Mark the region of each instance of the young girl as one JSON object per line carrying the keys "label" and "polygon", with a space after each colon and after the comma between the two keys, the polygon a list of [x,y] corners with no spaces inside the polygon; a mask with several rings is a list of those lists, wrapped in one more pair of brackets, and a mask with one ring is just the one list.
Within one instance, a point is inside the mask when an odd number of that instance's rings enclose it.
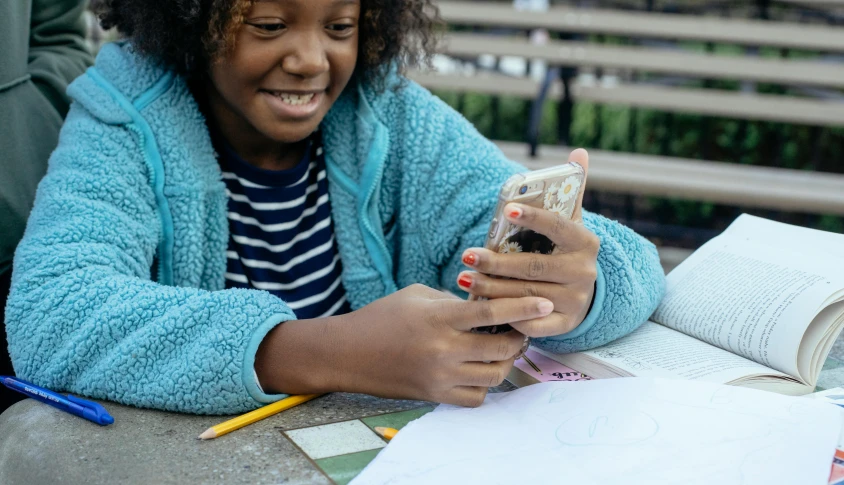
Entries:
{"label": "young girl", "polygon": [[[663,277],[654,246],[621,225],[577,209],[572,222],[553,212],[515,205],[506,208],[509,221],[550,237],[560,247],[555,255],[497,254],[481,249],[502,182],[522,168],[508,161],[464,119],[418,85],[401,78],[400,71],[431,50],[431,0],[192,0],[188,1],[110,0],[101,9],[105,27],[115,26],[131,40],[103,47],[95,66],[71,85],[72,107],[18,251],[7,315],[10,350],[18,375],[43,386],[139,406],[198,413],[239,413],[294,393],[343,391],[477,406],[490,386],[500,384],[528,336],[540,347],[561,353],[597,346],[630,332],[649,316],[662,295]],[[471,328],[508,323],[517,330],[496,335],[472,333]],[[489,301],[467,302],[435,288],[490,297]],[[588,167],[586,152],[577,150],[572,159]]]}

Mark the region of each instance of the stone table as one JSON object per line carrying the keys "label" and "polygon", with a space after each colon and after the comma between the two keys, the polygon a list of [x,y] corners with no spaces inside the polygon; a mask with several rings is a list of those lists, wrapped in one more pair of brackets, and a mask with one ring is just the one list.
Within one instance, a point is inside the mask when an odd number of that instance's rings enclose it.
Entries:
{"label": "stone table", "polygon": [[[112,426],[102,427],[34,401],[26,400],[13,406],[0,416],[0,485],[75,484],[94,485],[120,483],[181,484],[186,483],[321,484],[329,485],[333,482],[283,433],[290,430],[422,408],[431,405],[425,402],[388,400],[362,395],[338,393],[327,395],[246,427],[215,440],[201,441],[196,438],[205,429],[226,420],[220,417],[186,415],[134,408],[103,402],[116,421]],[[844,385],[844,339],[839,339],[834,345],[818,384],[821,389]],[[493,392],[514,389],[507,381]]]}
{"label": "stone table", "polygon": [[214,440],[202,441],[196,437],[206,429],[225,420],[218,416],[196,416],[133,408],[104,402],[115,421],[113,425],[102,427],[29,399],[16,404],[0,416],[0,485],[77,484],[92,485],[122,483],[181,484],[191,483],[324,484],[332,483],[281,431],[418,408],[429,405],[423,402],[389,400],[354,394],[330,394],[298,406]]}

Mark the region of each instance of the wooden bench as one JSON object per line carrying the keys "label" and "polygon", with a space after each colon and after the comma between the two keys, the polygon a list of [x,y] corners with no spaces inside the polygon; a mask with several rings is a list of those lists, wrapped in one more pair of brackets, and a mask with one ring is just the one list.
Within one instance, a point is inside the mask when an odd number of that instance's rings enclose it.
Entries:
{"label": "wooden bench", "polygon": [[803,7],[822,8],[844,9],[844,0],[777,0],[777,2],[782,3],[795,5]]}
{"label": "wooden bench", "polygon": [[[467,78],[458,74],[443,77],[413,72],[412,77],[431,88],[535,98],[546,95],[551,99],[562,98],[561,109],[571,111],[571,98],[603,104],[615,104],[675,112],[810,125],[816,127],[844,126],[844,64],[814,60],[799,60],[722,55],[634,46],[610,46],[585,42],[551,41],[543,45],[532,44],[525,39],[478,34],[452,33],[444,42],[444,53],[463,59],[478,59],[481,55],[510,56],[541,60],[552,66],[562,66],[568,74],[546,86],[526,78],[515,78],[488,73]],[[485,2],[441,2],[440,7],[445,20],[466,25],[530,28],[553,27],[566,33],[579,30],[594,33],[623,32],[651,36],[692,36],[710,42],[735,40],[735,31],[742,31],[745,39],[759,44],[792,47],[806,45],[806,39],[814,39],[813,45],[829,49],[844,49],[844,29],[796,24],[619,11],[591,10],[556,7],[545,13],[515,11],[510,5]],[[743,81],[743,92],[612,82],[577,83],[571,76],[571,67],[595,69],[599,74],[620,73],[614,79],[627,80],[635,73],[675,75],[707,80],[720,79]],[[799,87],[812,94],[820,93],[824,98],[754,94],[754,82],[766,82]],[[561,141],[568,142],[568,129],[564,126],[560,131]]]}
{"label": "wooden bench", "polygon": [[[709,53],[636,46],[606,45],[584,41],[554,40],[542,45],[531,44],[523,37],[451,32],[443,43],[443,53],[456,58],[474,60],[483,55],[541,60],[552,67],[594,69],[605,78],[557,79],[545,86],[533,79],[480,70],[470,75],[411,72],[409,76],[430,89],[536,99],[541,91],[548,100],[573,100],[651,109],[672,113],[686,113],[827,127],[844,126],[844,104],[841,100],[631,83],[630,72],[677,76],[697,79],[760,82],[829,90],[834,98],[844,87],[844,67],[841,63],[748,56],[726,56]],[[844,176],[782,169],[590,150],[593,163],[588,187],[605,192],[666,197],[803,213],[844,215]],[[443,18],[450,24],[528,30],[540,28],[569,33],[614,35],[645,39],[693,40],[707,42],[835,52],[844,52],[844,29],[813,25],[647,13],[554,7],[548,12],[516,12],[511,5],[484,2],[440,2]],[[565,161],[569,148],[542,146],[533,158],[524,143],[498,143],[508,156],[532,168],[540,168]],[[667,270],[683,258],[687,251],[668,248],[660,252]]]}
{"label": "wooden bench", "polygon": [[[591,190],[640,195],[653,195],[680,199],[732,204],[769,209],[780,209],[788,211],[844,215],[844,175],[831,174],[684,159],[622,153],[590,149],[590,169],[587,187]],[[497,142],[498,146],[509,159],[519,162],[533,170],[554,166],[567,159],[570,148],[558,146],[542,146],[537,157],[529,156],[523,143]],[[665,271],[669,272],[691,254],[692,250],[670,247],[659,247],[660,260]],[[798,186],[805,190],[793,190]]]}
{"label": "wooden bench", "polygon": [[[619,6],[626,8],[645,10],[648,4],[652,4],[652,9],[658,11],[664,11],[669,8],[673,10],[687,11],[693,9],[698,10],[705,9],[718,10],[744,8],[758,11],[760,6],[764,6],[765,0],[749,0],[741,3],[730,0],[611,0],[611,4],[615,9]],[[793,8],[816,9],[827,9],[844,8],[844,0],[773,0],[767,2],[769,8],[775,6]]]}
{"label": "wooden bench", "polygon": [[[732,91],[694,89],[643,85],[625,85],[609,86],[581,84],[573,84],[570,93],[574,99],[604,104],[619,104],[633,107],[648,108],[669,112],[688,113],[821,126],[844,126],[844,104],[820,100],[760,94],[748,94]],[[432,74],[414,71],[409,73],[409,77],[430,89],[469,93],[473,92],[494,95],[508,95],[529,99],[536,98],[540,83],[526,78],[518,78],[492,73],[480,73],[473,76]],[[549,88],[548,99],[561,100],[563,91],[561,82],[557,81]]]}
{"label": "wooden bench", "polygon": [[[627,193],[740,205],[749,207],[811,213],[825,213],[844,216],[844,175],[696,160],[596,150],[590,150],[589,188],[608,192]],[[547,168],[567,159],[571,148],[559,146],[542,146],[538,157],[529,157],[524,143],[508,142],[496,142],[507,157],[532,169]]]}
{"label": "wooden bench", "polygon": [[713,17],[697,17],[668,14],[556,7],[546,12],[515,11],[511,5],[485,2],[447,2],[438,3],[442,17],[448,24],[455,24],[514,28],[527,30],[541,28],[572,33],[615,35],[629,37],[680,40],[691,40],[752,46],[766,46],[836,52],[844,52],[844,29],[817,25],[813,25],[809,28],[799,24],[775,23],[756,20],[728,19]]}
{"label": "wooden bench", "polygon": [[[568,95],[580,100],[606,104],[616,104],[675,112],[731,117],[740,119],[774,121],[827,127],[844,125],[844,104],[835,101],[844,100],[844,64],[820,61],[717,55],[707,53],[632,46],[611,46],[585,42],[551,41],[543,45],[535,45],[525,39],[479,34],[451,33],[443,44],[445,54],[464,59],[477,59],[480,55],[509,56],[542,60],[553,66],[597,69],[603,73],[620,72],[623,76],[631,72],[748,82],[765,82],[825,91],[824,95],[832,100],[792,96],[775,96],[725,91],[618,84],[575,85],[568,79],[562,79],[563,87],[550,86],[551,98],[562,89],[564,102]],[[844,50],[844,30],[821,26],[688,16],[556,7],[542,13],[518,11],[507,5],[488,3],[442,2],[440,6],[443,17],[453,23],[491,27],[550,28],[567,32],[622,33],[627,36],[690,38],[712,42],[734,42],[741,31],[740,41],[763,45],[795,48],[810,45],[825,51]],[[441,79],[415,72],[415,79],[432,88],[477,91],[489,94],[507,94],[536,98],[541,86],[524,79],[482,78],[468,80],[457,75]],[[561,133],[561,140],[568,141],[567,134]]]}
{"label": "wooden bench", "polygon": [[532,44],[525,38],[478,34],[452,33],[443,41],[444,53],[458,57],[470,57],[485,54],[497,56],[517,56],[543,60],[553,65],[562,66],[596,67],[621,70],[632,70],[713,79],[736,79],[783,84],[844,88],[844,64],[817,61],[720,55],[674,50],[598,44],[585,42],[563,41],[551,41],[543,45]]}

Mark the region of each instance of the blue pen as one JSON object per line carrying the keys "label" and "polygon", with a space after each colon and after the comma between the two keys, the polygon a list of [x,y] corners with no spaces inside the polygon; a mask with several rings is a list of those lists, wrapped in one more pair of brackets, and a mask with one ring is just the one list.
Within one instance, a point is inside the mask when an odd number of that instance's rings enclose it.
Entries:
{"label": "blue pen", "polygon": [[83,418],[103,426],[114,423],[114,418],[108,414],[104,407],[97,403],[81,399],[70,395],[66,396],[44,389],[22,380],[15,377],[5,376],[0,376],[0,382],[10,389],[21,393],[29,397],[54,407],[58,409]]}

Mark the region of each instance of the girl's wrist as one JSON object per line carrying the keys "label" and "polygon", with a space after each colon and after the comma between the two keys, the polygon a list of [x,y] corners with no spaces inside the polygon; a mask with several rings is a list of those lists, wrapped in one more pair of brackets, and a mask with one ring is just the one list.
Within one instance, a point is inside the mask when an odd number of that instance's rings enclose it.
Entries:
{"label": "girl's wrist", "polygon": [[306,320],[292,320],[279,325],[267,334],[258,349],[255,360],[255,370],[261,386],[266,393],[305,394],[346,391],[344,384],[348,382],[342,375],[348,366],[343,361],[345,336],[343,335],[350,325],[344,325],[345,316]]}

